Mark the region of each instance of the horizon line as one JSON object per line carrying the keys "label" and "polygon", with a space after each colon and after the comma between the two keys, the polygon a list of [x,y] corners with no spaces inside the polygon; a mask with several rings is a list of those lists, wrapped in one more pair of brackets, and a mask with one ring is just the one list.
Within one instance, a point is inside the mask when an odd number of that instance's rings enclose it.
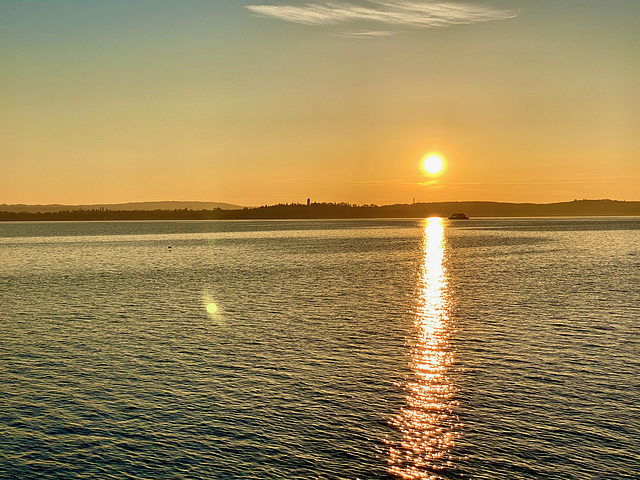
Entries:
{"label": "horizon line", "polygon": [[[271,204],[253,205],[243,205],[231,202],[217,201],[191,200],[149,200],[147,201],[104,202],[90,203],[1,203],[0,207],[99,207],[123,205],[142,204],[160,204],[164,203],[183,204],[214,204],[229,205],[244,208],[260,208],[272,206],[282,206],[307,205],[307,201],[301,202],[280,202]],[[608,198],[575,198],[571,200],[567,200],[547,202],[525,201],[478,200],[463,200],[417,201],[402,203],[399,202],[379,204],[375,203],[365,203],[338,201],[311,201],[310,204],[339,205],[355,207],[377,207],[401,205],[435,204],[458,203],[493,203],[523,205],[527,204],[540,205],[547,205],[578,202],[611,202],[638,203],[640,200],[624,200]]]}

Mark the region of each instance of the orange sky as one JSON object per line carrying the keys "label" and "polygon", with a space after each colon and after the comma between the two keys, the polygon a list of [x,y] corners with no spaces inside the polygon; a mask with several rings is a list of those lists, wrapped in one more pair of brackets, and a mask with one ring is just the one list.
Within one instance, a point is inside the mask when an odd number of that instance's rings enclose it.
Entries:
{"label": "orange sky", "polygon": [[[24,0],[3,2],[0,24],[0,109],[0,203],[57,203],[76,204],[158,200],[202,200],[254,205],[312,200],[380,204],[419,201],[479,200],[549,202],[588,198],[640,200],[640,34],[640,2],[605,0],[496,0],[459,2],[454,12],[438,2],[386,2],[357,1],[315,2],[168,1],[52,2]],[[447,169],[432,179],[421,169],[422,158],[433,150],[446,157]]]}

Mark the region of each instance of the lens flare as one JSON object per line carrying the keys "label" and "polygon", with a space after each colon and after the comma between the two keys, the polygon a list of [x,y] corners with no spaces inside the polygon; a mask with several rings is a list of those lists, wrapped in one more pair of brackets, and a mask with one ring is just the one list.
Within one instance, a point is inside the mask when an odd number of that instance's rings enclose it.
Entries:
{"label": "lens flare", "polygon": [[209,303],[208,305],[207,303],[206,309],[208,313],[213,314],[217,312],[218,308],[216,304],[214,303]]}

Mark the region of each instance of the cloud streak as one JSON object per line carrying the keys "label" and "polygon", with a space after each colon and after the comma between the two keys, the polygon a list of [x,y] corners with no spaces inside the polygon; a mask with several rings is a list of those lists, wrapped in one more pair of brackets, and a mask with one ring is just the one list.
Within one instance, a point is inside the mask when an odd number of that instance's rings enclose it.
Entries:
{"label": "cloud streak", "polygon": [[252,12],[262,16],[275,18],[285,21],[310,25],[325,25],[365,21],[389,25],[400,25],[416,27],[438,28],[452,25],[467,24],[512,18],[516,16],[515,12],[469,3],[412,1],[403,1],[395,2],[379,0],[370,0],[363,4],[325,2],[307,3],[303,5],[250,5],[246,7]]}
{"label": "cloud streak", "polygon": [[352,32],[342,32],[334,34],[334,36],[345,38],[370,38],[383,37],[388,36],[395,35],[396,32],[390,31],[354,31]]}

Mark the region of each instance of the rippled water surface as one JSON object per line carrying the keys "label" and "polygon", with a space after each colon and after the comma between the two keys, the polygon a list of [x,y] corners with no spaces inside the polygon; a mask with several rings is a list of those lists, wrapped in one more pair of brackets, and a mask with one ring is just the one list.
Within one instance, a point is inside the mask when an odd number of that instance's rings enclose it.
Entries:
{"label": "rippled water surface", "polygon": [[628,218],[546,219],[176,222],[0,223],[0,478],[283,479],[603,479],[640,478],[640,220]]}

